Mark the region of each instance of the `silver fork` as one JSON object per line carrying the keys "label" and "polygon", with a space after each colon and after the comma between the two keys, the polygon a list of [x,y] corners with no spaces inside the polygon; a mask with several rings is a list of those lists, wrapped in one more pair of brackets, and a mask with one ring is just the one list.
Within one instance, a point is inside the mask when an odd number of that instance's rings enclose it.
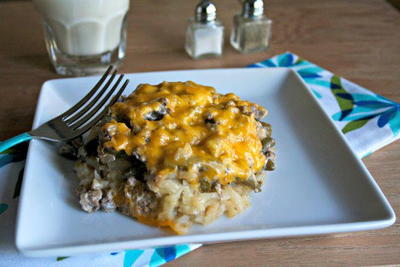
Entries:
{"label": "silver fork", "polygon": [[[127,78],[121,87],[120,85],[124,76],[123,74],[118,77],[117,81],[112,84],[117,74],[116,70],[112,71],[114,67],[110,66],[101,78],[88,94],[84,97],[76,104],[71,108],[62,114],[51,120],[43,124],[37,128],[28,132],[18,135],[0,143],[0,152],[1,152],[19,143],[36,138],[56,142],[60,142],[73,139],[83,134],[87,131],[105,115],[109,107],[116,102],[123,92],[129,82]],[[116,90],[117,94],[113,95]],[[108,75],[112,72],[110,77]]]}

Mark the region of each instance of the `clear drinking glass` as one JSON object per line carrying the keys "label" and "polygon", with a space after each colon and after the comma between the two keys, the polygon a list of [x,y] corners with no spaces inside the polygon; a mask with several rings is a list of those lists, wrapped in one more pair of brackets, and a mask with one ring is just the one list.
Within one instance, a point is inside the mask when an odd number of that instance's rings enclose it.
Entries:
{"label": "clear drinking glass", "polygon": [[44,29],[45,41],[50,60],[58,74],[78,76],[102,73],[110,65],[119,66],[125,55],[127,28],[127,12],[129,8],[129,0],[33,0],[37,9],[42,16]]}

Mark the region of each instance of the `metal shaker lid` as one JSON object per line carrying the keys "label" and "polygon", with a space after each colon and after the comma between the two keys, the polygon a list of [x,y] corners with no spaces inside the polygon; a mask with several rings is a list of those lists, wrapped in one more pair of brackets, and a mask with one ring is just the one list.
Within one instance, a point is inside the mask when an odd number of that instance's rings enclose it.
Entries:
{"label": "metal shaker lid", "polygon": [[262,16],[264,12],[264,5],[263,0],[244,0],[243,3],[242,16],[247,18],[251,18],[258,17]]}
{"label": "metal shaker lid", "polygon": [[211,22],[216,20],[216,8],[214,4],[208,0],[203,0],[196,6],[195,13],[195,20],[198,22],[202,23],[206,23]]}

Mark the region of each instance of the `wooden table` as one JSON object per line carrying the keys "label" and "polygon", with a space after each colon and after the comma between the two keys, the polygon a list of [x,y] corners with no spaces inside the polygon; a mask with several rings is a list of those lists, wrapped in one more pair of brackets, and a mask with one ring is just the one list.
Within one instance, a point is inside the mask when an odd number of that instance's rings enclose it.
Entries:
{"label": "wooden table", "polygon": [[[137,72],[161,70],[228,67],[242,67],[285,51],[292,51],[313,62],[395,101],[400,102],[400,13],[384,0],[332,0],[328,1],[310,0],[270,0],[266,2],[267,14],[274,20],[272,48],[262,54],[242,55],[233,50],[227,40],[223,58],[198,61],[191,60],[184,52],[183,45],[187,17],[192,16],[195,1],[181,0],[134,0],[131,4],[126,62],[122,68],[122,72]],[[383,230],[309,237],[238,242],[205,246],[171,263],[176,266],[203,266],[296,265],[318,265],[322,264],[337,265],[371,265],[400,263],[400,224]],[[58,77],[51,68],[44,45],[39,18],[30,1],[0,1],[0,139],[4,139],[30,129],[40,86],[44,81]],[[391,203],[397,214],[400,214],[400,141],[386,147],[365,159],[365,163]],[[238,1],[228,0],[215,0],[220,16],[229,33],[231,26],[231,18],[239,9]]]}

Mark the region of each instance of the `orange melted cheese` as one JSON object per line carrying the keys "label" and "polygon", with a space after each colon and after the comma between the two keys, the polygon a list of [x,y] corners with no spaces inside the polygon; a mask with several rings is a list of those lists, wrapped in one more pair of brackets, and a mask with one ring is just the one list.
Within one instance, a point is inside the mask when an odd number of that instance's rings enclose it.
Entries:
{"label": "orange melted cheese", "polygon": [[[197,84],[193,82],[164,82],[158,85],[142,84],[133,93],[122,102],[115,103],[111,108],[112,114],[115,118],[123,118],[130,121],[131,126],[114,120],[102,126],[111,135],[111,140],[103,144],[118,151],[124,151],[129,155],[136,153],[143,159],[149,172],[155,176],[164,177],[175,172],[180,179],[185,179],[191,184],[198,184],[200,178],[218,181],[222,184],[227,184],[238,179],[247,179],[251,174],[261,171],[266,160],[262,152],[262,144],[257,135],[257,123],[253,114],[245,114],[239,109],[254,106],[263,109],[255,104],[242,100],[237,96],[231,93],[224,95],[216,93],[214,88]],[[169,111],[161,120],[155,121],[146,120],[146,114],[159,109],[162,104],[161,98]],[[212,118],[214,125],[210,125],[205,118]]]}

